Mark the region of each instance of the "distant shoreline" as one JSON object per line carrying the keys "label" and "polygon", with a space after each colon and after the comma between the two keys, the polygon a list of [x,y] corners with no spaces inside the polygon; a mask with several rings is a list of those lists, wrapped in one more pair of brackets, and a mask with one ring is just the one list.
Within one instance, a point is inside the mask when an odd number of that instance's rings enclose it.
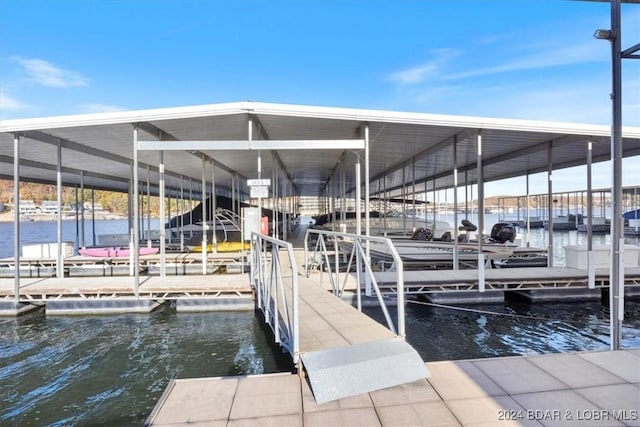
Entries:
{"label": "distant shoreline", "polygon": [[[20,218],[21,222],[38,221],[57,221],[57,215],[47,214],[41,214],[39,215],[35,215],[23,216]],[[96,220],[118,220],[127,219],[126,214],[122,214],[107,212],[102,212],[93,214]],[[0,222],[14,222],[14,212],[2,212],[0,215]],[[92,213],[85,213],[85,221],[91,221],[92,217]],[[63,221],[75,220],[74,216],[65,218],[63,215]]]}

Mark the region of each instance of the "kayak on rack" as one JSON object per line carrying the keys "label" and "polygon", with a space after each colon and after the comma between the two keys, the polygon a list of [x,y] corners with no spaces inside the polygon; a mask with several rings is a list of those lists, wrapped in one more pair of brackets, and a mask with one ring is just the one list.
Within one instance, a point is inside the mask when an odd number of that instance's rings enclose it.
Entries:
{"label": "kayak on rack", "polygon": [[[112,257],[129,257],[131,253],[130,249],[127,247],[94,247],[90,248],[83,248],[79,250],[79,254],[84,256],[97,257],[107,258]],[[139,255],[151,255],[156,254],[159,252],[158,248],[141,247],[139,250]]]}

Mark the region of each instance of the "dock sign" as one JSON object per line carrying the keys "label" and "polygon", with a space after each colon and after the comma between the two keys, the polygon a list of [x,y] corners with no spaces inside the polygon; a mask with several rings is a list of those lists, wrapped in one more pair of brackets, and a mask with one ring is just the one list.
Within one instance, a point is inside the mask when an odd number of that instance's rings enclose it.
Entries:
{"label": "dock sign", "polygon": [[268,198],[268,193],[269,187],[267,186],[250,186],[250,197],[253,198]]}
{"label": "dock sign", "polygon": [[247,183],[250,188],[250,198],[268,198],[268,192],[270,184],[270,179],[248,179]]}
{"label": "dock sign", "polygon": [[250,187],[258,186],[259,187],[266,187],[270,186],[270,179],[248,179],[246,184]]}

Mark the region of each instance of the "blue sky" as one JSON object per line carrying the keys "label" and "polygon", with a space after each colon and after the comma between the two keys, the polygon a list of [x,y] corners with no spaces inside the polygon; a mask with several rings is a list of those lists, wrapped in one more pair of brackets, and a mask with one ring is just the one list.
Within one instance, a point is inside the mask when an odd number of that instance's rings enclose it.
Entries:
{"label": "blue sky", "polygon": [[[0,119],[195,105],[248,100],[285,103],[606,124],[610,123],[610,44],[592,37],[594,29],[610,27],[609,3],[560,0],[439,0],[214,1],[122,0],[0,0]],[[623,125],[640,127],[640,60],[624,60],[623,65]],[[623,4],[623,49],[640,41],[640,5]],[[640,176],[625,174],[626,185],[640,184]],[[633,158],[633,170],[640,170],[640,159]],[[583,172],[578,187],[585,188]],[[604,167],[603,180],[611,174]]]}

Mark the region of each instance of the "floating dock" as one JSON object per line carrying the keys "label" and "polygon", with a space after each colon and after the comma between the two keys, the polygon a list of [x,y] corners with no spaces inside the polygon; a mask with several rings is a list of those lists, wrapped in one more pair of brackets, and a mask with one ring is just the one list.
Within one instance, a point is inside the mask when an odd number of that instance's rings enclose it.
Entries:
{"label": "floating dock", "polygon": [[[133,274],[130,257],[93,257],[76,255],[63,258],[63,272],[65,277],[127,276]],[[164,259],[165,275],[197,275],[203,273],[202,260],[202,254],[192,253],[166,253]],[[243,269],[247,270],[245,255],[239,252],[230,253],[213,253],[207,254],[206,268],[207,274],[230,270],[239,271]],[[56,277],[57,272],[57,260],[53,258],[20,258],[20,264],[19,269],[21,277],[34,278]],[[160,275],[162,260],[160,255],[140,255],[138,270],[140,274],[155,275]],[[15,276],[16,266],[14,258],[2,258],[0,262],[0,277],[11,278]]]}
{"label": "floating dock", "polygon": [[559,426],[573,425],[588,426],[609,426],[640,425],[638,384],[640,380],[640,349],[629,350],[557,354],[425,363],[431,374],[430,378],[320,404],[316,402],[305,378],[289,373],[254,376],[182,379],[172,381],[146,421],[147,426],[211,425],[316,426],[387,426],[410,425],[435,426],[483,426],[506,425]]}
{"label": "floating dock", "polygon": [[[566,301],[602,298],[609,286],[609,269],[595,269],[594,289],[588,287],[588,270],[565,267],[530,267],[528,268],[486,269],[484,273],[484,291],[480,292],[481,287],[477,269],[408,271],[404,272],[404,290],[406,294],[420,295],[439,303],[502,302],[505,292],[511,292],[531,301]],[[640,296],[640,267],[629,267],[624,269],[625,296]],[[378,272],[374,275],[383,293],[394,295],[396,291],[396,275],[392,272]]]}
{"label": "floating dock", "polygon": [[[141,276],[139,292],[136,297],[132,276],[69,277],[43,277],[21,278],[19,301],[15,301],[13,278],[0,278],[0,315],[18,315],[27,310],[27,305],[33,308],[47,307],[52,314],[54,303],[59,305],[61,300],[73,301],[79,315],[86,308],[100,309],[104,313],[123,313],[128,303],[132,312],[147,312],[153,309],[151,305],[133,307],[127,300],[136,299],[163,302],[176,300],[179,310],[196,311],[232,309],[237,302],[239,309],[253,309],[252,292],[247,274],[201,274],[185,275],[177,274],[162,277],[158,275]],[[596,269],[595,289],[587,289],[587,270],[562,267],[548,268],[537,267],[533,268],[485,269],[485,292],[479,292],[478,270],[444,270],[404,271],[404,290],[407,295],[423,295],[440,303],[487,302],[501,302],[505,292],[517,292],[521,295],[532,300],[573,300],[582,298],[597,299],[608,287],[609,276],[608,269]],[[625,269],[625,295],[637,297],[640,293],[640,267]],[[377,272],[375,277],[383,293],[392,296],[396,293],[396,275],[392,272]],[[350,285],[345,289],[352,292],[356,285]],[[123,307],[117,307],[117,301],[123,301]],[[100,299],[105,301],[100,308]]]}
{"label": "floating dock", "polygon": [[19,301],[15,301],[13,279],[0,278],[0,314],[9,315],[17,315],[30,309],[44,308],[48,314],[102,314],[132,312],[142,313],[151,311],[164,302],[175,301],[177,311],[249,310],[254,308],[252,292],[247,274],[227,274],[220,275],[166,276],[151,276],[141,277],[139,290],[136,296],[133,277],[104,277],[26,278],[21,280]]}

